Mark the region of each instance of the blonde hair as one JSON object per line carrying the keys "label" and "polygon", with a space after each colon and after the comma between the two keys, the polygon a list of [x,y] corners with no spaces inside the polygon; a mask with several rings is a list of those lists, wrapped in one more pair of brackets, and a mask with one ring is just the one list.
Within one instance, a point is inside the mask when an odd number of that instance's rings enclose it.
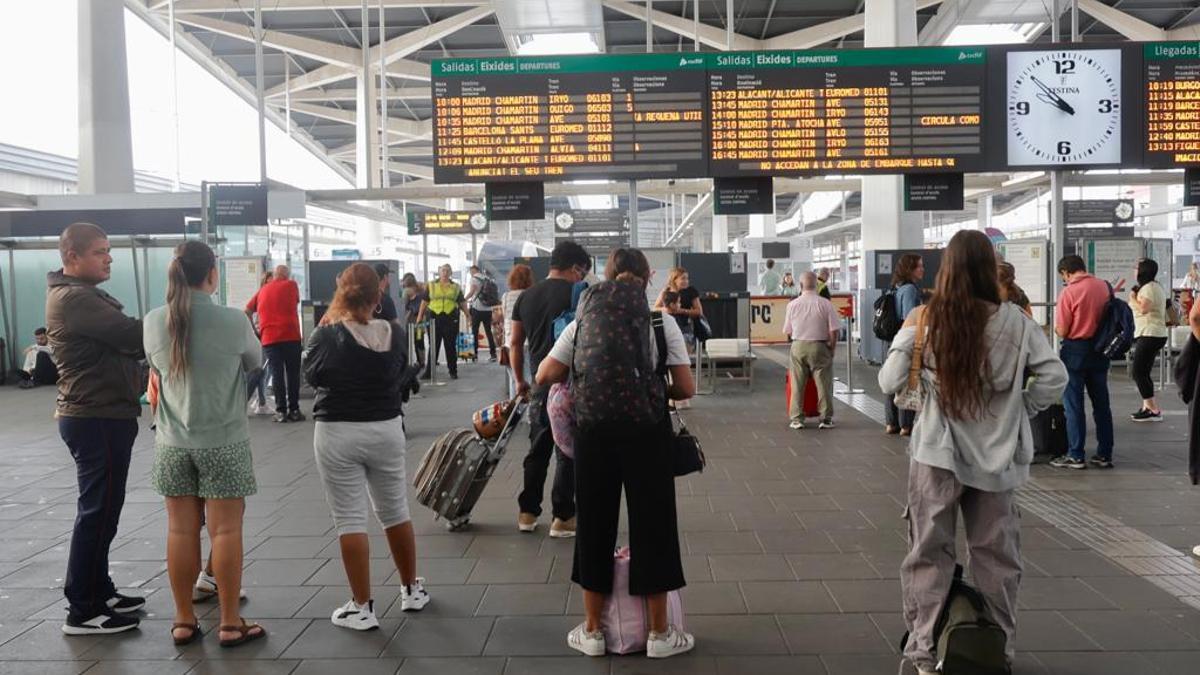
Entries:
{"label": "blonde hair", "polygon": [[666,287],[675,290],[683,290],[676,287],[676,283],[680,277],[688,274],[687,269],[680,267],[672,267],[669,272]]}
{"label": "blonde hair", "polygon": [[167,316],[167,328],[170,344],[169,376],[183,379],[187,377],[190,333],[191,290],[202,285],[216,265],[216,259],[212,249],[202,242],[192,240],[179,245],[175,250],[175,255],[168,267],[168,284],[166,294]]}

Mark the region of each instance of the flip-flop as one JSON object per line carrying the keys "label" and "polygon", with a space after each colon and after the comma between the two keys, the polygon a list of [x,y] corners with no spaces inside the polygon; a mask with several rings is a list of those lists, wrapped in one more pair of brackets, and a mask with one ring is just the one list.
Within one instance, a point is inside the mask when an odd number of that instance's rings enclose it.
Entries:
{"label": "flip-flop", "polygon": [[[177,623],[173,624],[171,631],[172,636],[175,646],[181,647],[191,644],[203,636],[199,622],[198,621],[192,624],[186,623]],[[176,637],[174,631],[180,629],[188,629],[192,631],[186,638]]]}
{"label": "flip-flop", "polygon": [[[221,639],[219,643],[221,647],[228,648],[237,646],[266,637],[267,633],[260,624],[248,624],[243,617],[240,626],[222,625],[217,629],[221,632],[239,632],[239,637],[232,639]],[[257,628],[258,632],[250,632]]]}

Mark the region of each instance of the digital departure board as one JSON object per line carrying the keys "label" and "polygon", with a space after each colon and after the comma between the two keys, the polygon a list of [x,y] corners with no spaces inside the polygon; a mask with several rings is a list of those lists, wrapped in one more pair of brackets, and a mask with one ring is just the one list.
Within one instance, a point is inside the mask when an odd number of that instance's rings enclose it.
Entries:
{"label": "digital departure board", "polygon": [[1146,131],[1144,152],[1146,165],[1155,168],[1200,165],[1200,42],[1159,42],[1143,44]]}
{"label": "digital departure board", "polygon": [[700,177],[707,173],[706,140],[705,61],[702,55],[639,54],[619,55],[434,60],[432,67],[434,178],[437,183],[549,180]]}
{"label": "digital departure board", "polygon": [[710,171],[715,176],[750,174],[956,172],[980,170],[983,164],[983,136],[986,54],[983,48],[920,48],[908,49],[825,50],[707,54],[711,121]]}

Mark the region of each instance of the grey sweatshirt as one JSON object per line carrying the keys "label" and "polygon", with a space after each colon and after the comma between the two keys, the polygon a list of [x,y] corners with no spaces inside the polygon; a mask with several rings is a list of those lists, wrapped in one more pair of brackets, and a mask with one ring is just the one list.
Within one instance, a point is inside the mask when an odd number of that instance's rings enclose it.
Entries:
{"label": "grey sweatshirt", "polygon": [[[1003,303],[988,321],[986,332],[991,378],[985,393],[985,410],[979,419],[951,419],[943,413],[939,400],[936,373],[936,360],[927,348],[923,352],[922,380],[925,386],[926,398],[913,429],[910,447],[911,458],[920,463],[953,471],[962,484],[982,490],[996,492],[1014,489],[1027,481],[1034,451],[1030,421],[1031,416],[1059,401],[1067,383],[1067,372],[1039,326],[1012,303]],[[892,395],[906,386],[916,331],[915,327],[907,327],[898,332],[878,377],[879,386],[886,395]],[[1023,389],[1026,371],[1034,376]]]}

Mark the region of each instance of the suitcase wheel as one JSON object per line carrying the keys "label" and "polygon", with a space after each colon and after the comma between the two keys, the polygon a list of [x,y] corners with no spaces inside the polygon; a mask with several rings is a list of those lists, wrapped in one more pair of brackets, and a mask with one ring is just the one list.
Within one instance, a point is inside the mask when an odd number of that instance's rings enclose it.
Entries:
{"label": "suitcase wheel", "polygon": [[457,519],[447,521],[446,527],[450,532],[460,531],[466,528],[470,521],[470,516],[465,516]]}

